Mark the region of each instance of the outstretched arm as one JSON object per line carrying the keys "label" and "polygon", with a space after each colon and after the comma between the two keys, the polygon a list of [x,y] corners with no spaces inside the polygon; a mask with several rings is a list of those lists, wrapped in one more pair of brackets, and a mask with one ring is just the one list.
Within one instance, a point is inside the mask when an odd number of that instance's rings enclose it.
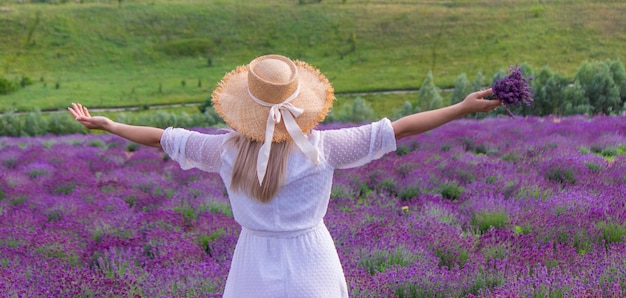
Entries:
{"label": "outstretched arm", "polygon": [[493,93],[491,89],[475,92],[468,95],[462,102],[442,108],[409,115],[392,122],[396,138],[397,139],[425,132],[431,130],[456,119],[475,112],[487,112],[493,110],[501,105],[501,101],[497,100],[487,100],[483,98]]}
{"label": "outstretched arm", "polygon": [[73,115],[75,119],[89,129],[96,129],[103,130],[140,144],[154,147],[161,148],[160,141],[163,131],[162,129],[158,128],[142,126],[136,126],[119,123],[102,116],[91,116],[87,108],[78,103],[72,103],[72,106],[68,108],[69,112]]}

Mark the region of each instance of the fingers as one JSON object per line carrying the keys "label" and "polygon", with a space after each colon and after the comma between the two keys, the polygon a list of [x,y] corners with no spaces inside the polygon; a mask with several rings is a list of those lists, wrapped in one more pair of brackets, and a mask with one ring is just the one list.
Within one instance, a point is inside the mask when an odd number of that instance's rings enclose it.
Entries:
{"label": "fingers", "polygon": [[77,103],[78,108],[81,110],[83,116],[87,117],[91,117],[89,112],[87,108],[87,107],[82,106],[80,103]]}
{"label": "fingers", "polygon": [[68,110],[76,120],[79,116],[77,112],[75,112],[75,111],[72,107],[68,107]]}
{"label": "fingers", "polygon": [[91,116],[87,108],[88,107],[83,107],[84,113],[87,117],[91,117]]}
{"label": "fingers", "polygon": [[84,117],[91,117],[87,108],[83,106],[79,103],[72,103],[72,107],[68,107],[68,109],[73,116],[77,119]]}
{"label": "fingers", "polygon": [[486,100],[491,107],[496,108],[502,105],[502,102],[499,100]]}
{"label": "fingers", "polygon": [[488,111],[492,111],[496,109],[502,105],[502,102],[498,100],[488,100]]}
{"label": "fingers", "polygon": [[491,88],[488,89],[475,92],[477,98],[483,98],[488,96],[492,94],[493,93]]}
{"label": "fingers", "polygon": [[82,111],[76,107],[78,106],[74,103],[73,102],[71,107],[68,107],[68,109],[72,115],[73,115],[75,119],[77,119],[82,116]]}

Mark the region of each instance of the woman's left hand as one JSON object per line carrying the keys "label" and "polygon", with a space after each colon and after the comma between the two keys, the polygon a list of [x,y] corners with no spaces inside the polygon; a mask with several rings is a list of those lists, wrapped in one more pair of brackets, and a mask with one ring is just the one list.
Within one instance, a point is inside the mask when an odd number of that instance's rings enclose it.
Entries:
{"label": "woman's left hand", "polygon": [[465,114],[470,114],[478,112],[488,112],[493,110],[501,106],[502,102],[499,100],[492,100],[484,99],[488,96],[492,94],[492,90],[491,88],[481,91],[474,92],[468,95],[461,103],[463,107],[466,112]]}

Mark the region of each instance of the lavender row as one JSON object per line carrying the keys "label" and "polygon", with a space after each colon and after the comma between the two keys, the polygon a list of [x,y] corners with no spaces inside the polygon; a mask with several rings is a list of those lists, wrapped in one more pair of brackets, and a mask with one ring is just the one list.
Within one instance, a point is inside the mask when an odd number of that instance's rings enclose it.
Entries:
{"label": "lavender row", "polygon": [[[623,117],[569,117],[565,118],[500,118],[454,121],[432,132],[401,140],[397,151],[361,168],[337,171],[326,222],[335,240],[353,297],[519,296],[620,297],[626,292],[626,200],[626,122]],[[212,297],[222,293],[231,257],[240,228],[233,219],[220,177],[195,170],[183,171],[158,149],[137,146],[111,135],[70,135],[29,138],[0,138],[0,295],[23,297],[68,296]],[[319,128],[332,129],[349,125],[334,123]],[[200,130],[214,134],[213,128]]]}

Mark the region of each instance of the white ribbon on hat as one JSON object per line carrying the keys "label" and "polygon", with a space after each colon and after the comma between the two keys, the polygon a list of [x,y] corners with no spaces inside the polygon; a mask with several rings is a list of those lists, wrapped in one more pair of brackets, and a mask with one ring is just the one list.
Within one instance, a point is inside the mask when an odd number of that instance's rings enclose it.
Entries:
{"label": "white ribbon on hat", "polygon": [[316,164],[319,164],[319,154],[317,150],[307,139],[301,130],[295,119],[303,113],[304,109],[293,106],[290,102],[298,96],[300,88],[299,83],[297,89],[286,99],[283,102],[275,104],[268,103],[258,98],[248,89],[249,96],[257,103],[270,108],[266,124],[265,138],[264,143],[261,148],[257,160],[257,174],[260,186],[266,174],[273,137],[276,124],[280,123],[282,118],[284,120],[285,128],[299,149]]}

